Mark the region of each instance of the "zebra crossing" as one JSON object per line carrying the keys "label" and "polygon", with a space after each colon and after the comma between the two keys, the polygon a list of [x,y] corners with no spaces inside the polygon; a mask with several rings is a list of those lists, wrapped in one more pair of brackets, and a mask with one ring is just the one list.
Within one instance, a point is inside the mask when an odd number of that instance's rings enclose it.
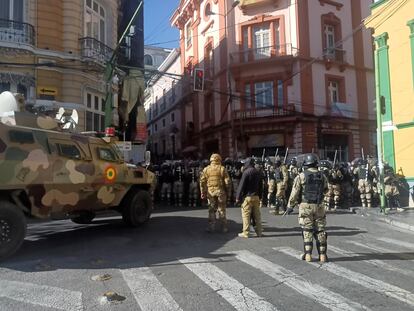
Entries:
{"label": "zebra crossing", "polygon": [[[111,272],[123,287],[118,290],[135,306],[134,310],[151,311],[171,311],[194,310],[193,297],[200,291],[221,306],[221,310],[265,311],[269,310],[326,310],[344,311],[357,310],[414,310],[414,289],[399,281],[399,278],[412,278],[414,274],[414,264],[411,269],[403,269],[400,264],[414,260],[411,243],[384,237],[373,237],[372,240],[362,239],[343,240],[328,246],[331,262],[324,264],[317,262],[308,263],[300,259],[301,251],[290,247],[265,247],[260,249],[260,253],[251,249],[230,250],[210,257],[177,258],[171,265],[154,265],[137,262],[133,265],[115,267]],[[7,280],[2,277],[0,281],[0,310],[2,310],[2,298],[21,303],[29,304],[57,310],[88,310],[90,305],[85,302],[91,298],[80,289],[73,290],[13,280]],[[179,268],[181,287],[168,286],[159,271]],[[394,252],[397,259],[389,260],[381,257],[381,254]],[[210,305],[198,305],[197,310],[212,310]],[[348,284],[353,291],[340,290],[346,287],[332,284]],[[117,310],[129,310],[131,305],[123,308],[119,303]],[[387,279],[387,273],[397,276],[391,279]],[[371,271],[384,271],[385,275]],[[259,286],[262,279],[266,286]],[[355,292],[361,295],[355,296]]]}

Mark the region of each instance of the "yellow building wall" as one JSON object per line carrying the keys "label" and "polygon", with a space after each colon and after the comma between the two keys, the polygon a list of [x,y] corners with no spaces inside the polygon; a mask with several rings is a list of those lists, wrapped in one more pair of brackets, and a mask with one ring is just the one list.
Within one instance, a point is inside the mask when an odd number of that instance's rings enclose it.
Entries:
{"label": "yellow building wall", "polygon": [[[387,32],[388,34],[389,60],[393,125],[397,125],[414,121],[414,88],[411,50],[410,41],[410,30],[406,23],[414,18],[414,1],[386,1],[374,9],[370,18],[373,21],[368,21],[367,26],[373,28],[375,37]],[[394,130],[394,145],[396,164],[395,170],[403,173],[406,177],[410,179],[414,178],[414,127],[404,129]]]}

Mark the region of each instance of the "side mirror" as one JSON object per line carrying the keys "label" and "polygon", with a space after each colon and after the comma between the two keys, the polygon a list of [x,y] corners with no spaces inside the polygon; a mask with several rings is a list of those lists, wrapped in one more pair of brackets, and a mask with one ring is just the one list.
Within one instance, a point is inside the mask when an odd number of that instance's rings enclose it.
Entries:
{"label": "side mirror", "polygon": [[151,153],[150,151],[146,151],[144,156],[145,166],[148,167],[150,165],[151,161]]}

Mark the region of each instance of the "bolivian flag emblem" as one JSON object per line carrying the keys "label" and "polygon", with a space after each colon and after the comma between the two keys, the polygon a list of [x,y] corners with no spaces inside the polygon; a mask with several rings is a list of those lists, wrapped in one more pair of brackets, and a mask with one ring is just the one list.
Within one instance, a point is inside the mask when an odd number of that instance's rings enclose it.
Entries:
{"label": "bolivian flag emblem", "polygon": [[106,168],[105,173],[105,181],[108,183],[113,183],[115,181],[116,177],[116,171],[114,167],[110,166]]}

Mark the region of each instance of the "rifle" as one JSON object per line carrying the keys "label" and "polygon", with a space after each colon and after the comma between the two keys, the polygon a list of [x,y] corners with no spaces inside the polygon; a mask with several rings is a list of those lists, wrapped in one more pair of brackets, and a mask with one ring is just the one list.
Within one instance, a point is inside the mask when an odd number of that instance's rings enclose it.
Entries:
{"label": "rifle", "polygon": [[277,147],[275,154],[275,161],[276,163],[276,159],[278,155],[278,149]]}
{"label": "rifle", "polygon": [[333,163],[333,167],[335,167],[337,155],[337,150],[335,150],[334,160]]}
{"label": "rifle", "polygon": [[265,156],[265,148],[263,148],[262,157],[262,164],[264,162]]}
{"label": "rifle", "polygon": [[286,164],[287,155],[288,155],[289,148],[287,148],[285,154],[284,158],[284,162],[282,163]]}
{"label": "rifle", "polygon": [[362,159],[365,160],[364,153],[364,151],[363,146],[361,149]]}

